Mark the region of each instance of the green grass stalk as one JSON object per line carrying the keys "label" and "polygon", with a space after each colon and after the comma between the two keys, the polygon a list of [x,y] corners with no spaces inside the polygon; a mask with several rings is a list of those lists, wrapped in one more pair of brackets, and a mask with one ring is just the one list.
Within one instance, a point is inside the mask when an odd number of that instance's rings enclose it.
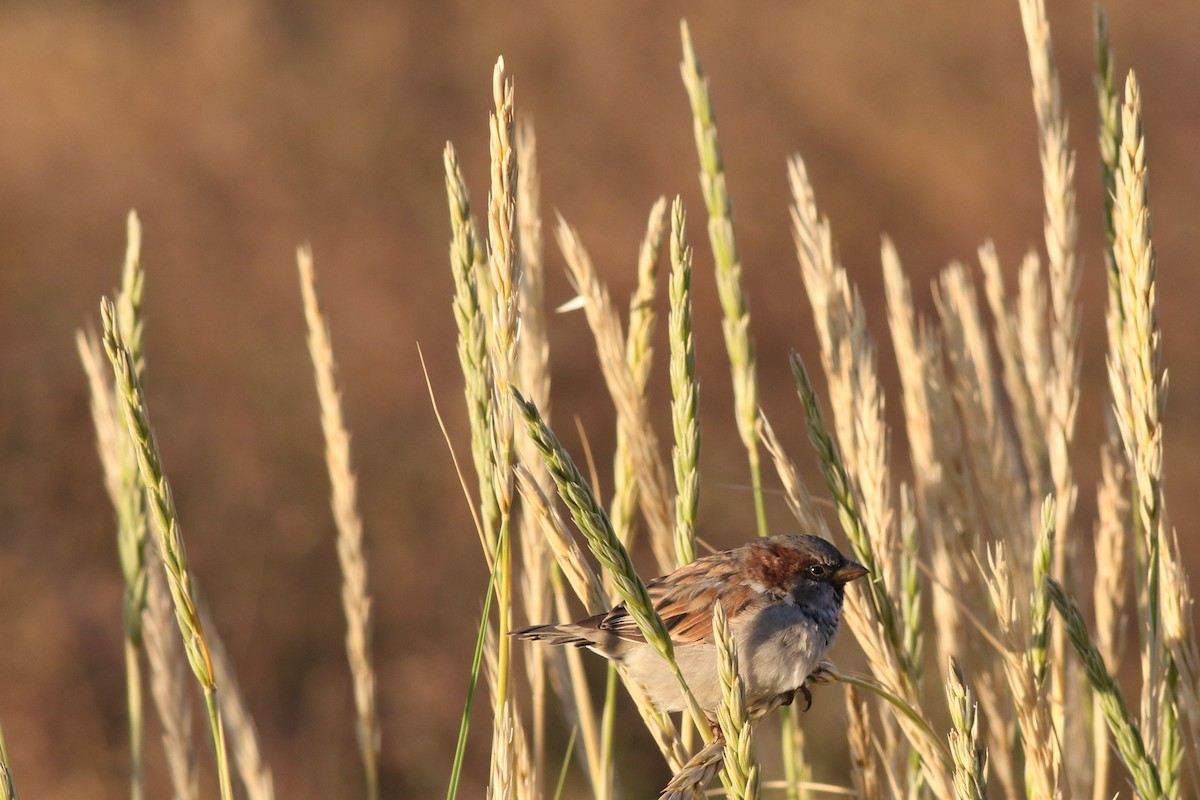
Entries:
{"label": "green grass stalk", "polygon": [[[145,496],[139,483],[135,459],[129,447],[120,448],[121,488],[118,515],[118,550],[125,586],[123,601],[126,633],[124,645],[131,754],[131,800],[144,798],[144,737],[143,686],[140,658],[142,644],[141,619],[146,603],[146,546],[148,531]],[[131,352],[139,382],[144,378],[144,326],[142,312],[144,293],[144,272],[141,261],[142,229],[136,212],[131,211],[127,218],[127,244],[120,289],[116,297],[117,319]]]}
{"label": "green grass stalk", "polygon": [[711,740],[711,734],[703,712],[697,704],[675,660],[672,641],[664,623],[655,610],[644,583],[634,567],[627,551],[616,536],[608,516],[568,454],[552,431],[543,422],[536,406],[526,400],[514,386],[512,391],[514,400],[525,421],[528,434],[538,448],[557,486],[560,496],[569,509],[577,526],[587,541],[591,551],[612,578],[614,587],[646,640],[669,664],[676,677],[691,717],[707,742]]}
{"label": "green grass stalk", "polygon": [[1029,650],[1035,686],[1040,690],[1046,678],[1047,661],[1049,654],[1049,628],[1050,604],[1046,588],[1046,580],[1050,575],[1056,535],[1056,504],[1053,497],[1047,497],[1042,507],[1040,535],[1036,546],[1033,564],[1033,582],[1030,603],[1030,625],[1031,629]]}
{"label": "green grass stalk", "polygon": [[870,573],[868,580],[871,590],[868,594],[869,602],[893,649],[898,654],[904,654],[903,635],[899,625],[898,613],[880,577],[884,573],[868,537],[862,520],[857,493],[844,467],[837,447],[825,426],[818,402],[806,368],[798,355],[794,351],[791,355],[791,367],[806,418],[809,437],[817,453],[822,474],[836,506],[840,523],[850,543],[854,556]]}
{"label": "green grass stalk", "polygon": [[753,757],[753,743],[752,728],[746,704],[744,678],[740,675],[737,648],[724,610],[719,599],[713,606],[713,634],[717,649],[718,669],[722,691],[722,701],[718,711],[718,721],[725,744],[723,779],[729,790],[728,796],[737,800],[756,800],[759,795],[760,766]]}
{"label": "green grass stalk", "polygon": [[1099,698],[1102,711],[1122,759],[1131,774],[1138,796],[1147,800],[1155,800],[1164,796],[1157,767],[1149,756],[1139,727],[1130,713],[1120,689],[1091,638],[1081,611],[1056,580],[1050,577],[1047,581],[1048,595],[1064,621],[1067,634],[1085,668],[1089,682]]}
{"label": "green grass stalk", "polygon": [[[123,604],[125,638],[123,646],[126,674],[131,770],[131,797],[136,800],[144,797],[144,742],[143,681],[140,657],[142,646],[142,615],[146,605],[146,547],[148,528],[146,505],[133,450],[120,431],[124,426],[115,408],[115,388],[111,381],[101,375],[99,345],[95,337],[81,333],[77,336],[78,351],[89,379],[92,417],[96,428],[98,449],[109,496],[116,512],[118,558],[124,581]],[[144,273],[141,262],[142,229],[135,211],[127,216],[127,241],[120,288],[116,298],[117,320],[132,354],[138,379],[142,380],[144,371],[142,306],[144,294]]]}
{"label": "green grass stalk", "polygon": [[697,515],[699,500],[699,462],[701,439],[699,416],[699,389],[697,380],[692,322],[691,278],[692,274],[692,251],[686,239],[686,213],[681,199],[677,197],[672,208],[671,251],[672,270],[669,283],[670,309],[669,316],[670,372],[672,395],[672,418],[675,442],[672,459],[676,488],[674,540],[677,564],[681,566],[694,560]]}
{"label": "green grass stalk", "polygon": [[464,707],[460,722],[459,729],[447,792],[447,800],[455,800],[460,783],[475,693],[478,685],[491,611],[499,563],[495,562],[489,574],[489,579],[484,597],[484,604],[480,619]]}
{"label": "green grass stalk", "polygon": [[[455,290],[452,306],[458,332],[457,352],[464,379],[464,392],[471,434],[472,454],[476,472],[483,532],[495,530],[498,525],[499,510],[493,485],[494,445],[488,426],[490,395],[492,380],[487,341],[487,333],[476,262],[476,227],[471,216],[470,200],[455,148],[447,142],[443,155],[446,185],[451,221],[450,259]],[[484,532],[481,543],[490,568],[494,555],[493,541]]]}
{"label": "green grass stalk", "polygon": [[136,452],[140,475],[158,533],[159,551],[165,568],[185,652],[196,678],[204,692],[215,749],[220,789],[222,800],[232,800],[229,760],[220,710],[216,700],[217,683],[193,596],[192,578],[169,483],[165,475],[133,357],[125,342],[116,318],[117,310],[106,297],[101,304],[104,346],[115,373],[124,419]]}
{"label": "green grass stalk", "polygon": [[750,332],[751,320],[747,295],[742,287],[742,264],[734,233],[732,202],[729,195],[709,83],[696,52],[687,23],[681,21],[683,59],[680,69],[693,114],[693,131],[700,162],[700,183],[708,213],[708,231],[716,269],[716,282],[724,316],[722,326],[732,372],[736,424],[748,455],[758,532],[761,537],[769,534],[764,503],[757,422],[759,414],[755,347]]}

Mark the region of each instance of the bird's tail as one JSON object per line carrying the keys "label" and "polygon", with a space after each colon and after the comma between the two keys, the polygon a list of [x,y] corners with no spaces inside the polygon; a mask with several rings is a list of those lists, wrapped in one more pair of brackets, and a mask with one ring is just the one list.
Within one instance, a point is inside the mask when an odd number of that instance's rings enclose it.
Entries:
{"label": "bird's tail", "polygon": [[526,640],[543,641],[556,646],[571,645],[578,647],[585,647],[595,644],[591,640],[581,635],[579,630],[574,626],[544,625],[538,625],[512,631],[510,635]]}

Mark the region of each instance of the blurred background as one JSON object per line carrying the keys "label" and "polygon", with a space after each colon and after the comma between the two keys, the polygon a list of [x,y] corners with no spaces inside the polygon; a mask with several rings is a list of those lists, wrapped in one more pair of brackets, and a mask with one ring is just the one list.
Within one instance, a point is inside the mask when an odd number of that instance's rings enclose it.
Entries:
{"label": "blurred background", "polygon": [[[136,207],[145,226],[147,393],[191,557],[253,709],[280,798],[354,797],[361,791],[326,472],[293,256],[297,244],[311,241],[341,370],[369,548],[387,797],[434,797],[444,793],[486,578],[475,535],[421,375],[419,345],[459,456],[469,452],[454,340],[441,148],[456,143],[477,203],[485,199],[491,68],[501,53],[517,83],[517,108],[537,126],[546,219],[557,209],[576,227],[622,307],[632,285],[637,246],[654,198],[681,193],[691,211],[704,434],[701,535],[716,546],[736,545],[753,534],[753,508],[735,428],[686,96],[679,79],[679,20],[685,13],[712,83],[757,342],[762,403],[798,463],[813,466],[785,357],[791,347],[816,364],[812,328],[789,231],[785,157],[801,152],[880,346],[893,427],[902,420],[883,306],[878,250],[881,233],[894,237],[922,310],[933,312],[927,281],[952,258],[975,264],[975,248],[991,236],[1010,277],[1027,247],[1042,249],[1042,197],[1027,59],[1016,2],[645,4],[220,0],[67,2],[0,4],[0,714],[19,788],[26,797],[121,798],[129,793],[119,571],[73,332],[98,323],[97,301],[118,283],[127,211]],[[1169,504],[1195,576],[1200,552],[1190,535],[1200,472],[1200,372],[1194,367],[1200,276],[1193,256],[1200,210],[1200,5],[1174,2],[1108,4],[1119,75],[1136,67],[1143,89],[1165,358],[1171,377],[1165,448]],[[1102,207],[1095,138],[1091,4],[1070,0],[1050,4],[1053,34],[1078,164],[1084,365],[1076,466],[1081,489],[1075,534],[1090,541],[1104,403]],[[614,422],[582,314],[551,318],[554,419],[565,443],[579,453],[576,417],[596,450],[605,493]],[[629,716],[631,794],[647,793],[667,778]],[[489,724],[477,717],[462,797],[483,796]],[[167,794],[153,713],[148,751],[151,797]],[[570,299],[557,249],[548,247],[548,304]],[[841,692],[822,689],[812,719],[840,725]],[[817,778],[845,782],[841,751],[818,751]],[[660,356],[654,387],[656,421],[666,425],[666,366]],[[782,498],[770,498],[774,531],[790,529]],[[906,474],[906,449],[897,435],[892,460]],[[1087,544],[1078,575],[1087,581],[1091,558]],[[849,636],[836,653],[853,662]]]}

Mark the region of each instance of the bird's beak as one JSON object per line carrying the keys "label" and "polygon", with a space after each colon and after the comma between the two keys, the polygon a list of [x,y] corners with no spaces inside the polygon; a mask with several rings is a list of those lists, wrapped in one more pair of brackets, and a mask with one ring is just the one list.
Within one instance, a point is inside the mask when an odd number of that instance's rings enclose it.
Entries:
{"label": "bird's beak", "polygon": [[837,583],[844,584],[857,579],[869,573],[866,568],[854,561],[846,560],[832,573],[831,579]]}

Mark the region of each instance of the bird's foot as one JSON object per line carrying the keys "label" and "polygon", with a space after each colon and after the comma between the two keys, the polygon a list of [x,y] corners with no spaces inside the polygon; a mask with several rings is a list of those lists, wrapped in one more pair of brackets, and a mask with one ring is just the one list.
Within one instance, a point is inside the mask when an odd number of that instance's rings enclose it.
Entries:
{"label": "bird's foot", "polygon": [[813,698],[811,691],[808,687],[807,682],[799,687],[799,690],[802,694],[805,700],[805,705],[803,710],[806,712],[810,710],[812,706]]}

